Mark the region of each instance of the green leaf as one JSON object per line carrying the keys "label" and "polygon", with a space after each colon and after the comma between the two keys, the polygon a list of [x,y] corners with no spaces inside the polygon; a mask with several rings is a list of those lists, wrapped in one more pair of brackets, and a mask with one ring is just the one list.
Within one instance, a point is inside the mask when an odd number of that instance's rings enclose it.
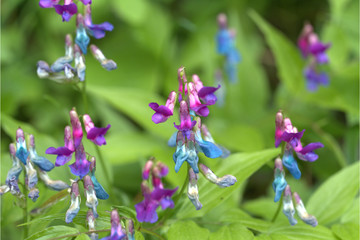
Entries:
{"label": "green leaf", "polygon": [[240,153],[234,154],[223,160],[222,165],[217,169],[213,169],[215,174],[220,177],[227,174],[234,175],[237,179],[237,183],[233,186],[228,187],[223,189],[218,187],[218,186],[209,182],[200,174],[199,177],[200,179],[198,185],[199,189],[200,201],[203,205],[203,207],[200,211],[196,211],[195,208],[187,198],[187,196],[183,205],[180,209],[177,215],[180,219],[188,217],[201,216],[227,199],[235,191],[238,186],[268,161],[272,159],[280,153],[280,149],[269,149],[251,153]]}
{"label": "green leaf", "polygon": [[254,234],[250,231],[244,226],[238,223],[234,223],[227,226],[224,226],[217,231],[211,234],[209,240],[216,240],[220,239],[233,240],[240,240],[244,239],[245,240],[254,239]]}
{"label": "green leaf", "polygon": [[113,6],[118,15],[130,24],[133,25],[141,25],[146,19],[146,14],[148,10],[148,4],[146,0],[123,0],[121,1],[113,0],[112,3]]}
{"label": "green leaf", "polygon": [[264,34],[268,44],[275,56],[276,63],[278,70],[279,77],[285,85],[291,92],[296,93],[303,88],[304,85],[302,84],[304,81],[302,71],[304,64],[300,56],[299,52],[289,40],[279,31],[271,26],[256,13],[256,12],[252,10],[248,13],[253,20],[258,26]]}
{"label": "green leaf", "polygon": [[273,239],[284,239],[280,237],[286,235],[287,239],[294,240],[306,239],[317,240],[325,240],[336,239],[332,232],[327,228],[320,225],[314,227],[307,225],[302,222],[297,222],[299,223],[293,226],[292,226],[286,221],[281,224],[277,224],[270,227],[268,233]]}
{"label": "green leaf", "polygon": [[135,240],[145,240],[145,239],[142,233],[138,231],[135,231],[134,237],[135,235]]}
{"label": "green leaf", "polygon": [[360,212],[359,208],[360,206],[360,199],[358,196],[354,201],[352,205],[342,216],[340,222],[343,223],[351,222],[357,224],[359,224],[359,220]]}
{"label": "green leaf", "polygon": [[354,223],[346,223],[344,224],[337,224],[332,226],[331,229],[335,234],[338,237],[342,240],[355,239],[359,239],[359,225]]}
{"label": "green leaf", "polygon": [[345,10],[346,6],[350,0],[329,0],[329,2],[332,18],[336,19],[340,19],[342,16]]}
{"label": "green leaf", "polygon": [[74,239],[76,240],[91,240],[89,236],[87,234],[83,233],[81,234]]}
{"label": "green leaf", "polygon": [[158,102],[160,105],[165,103],[165,100],[157,96],[150,92],[144,90],[129,88],[114,88],[116,87],[109,88],[98,86],[93,86],[92,85],[88,86],[89,93],[90,92],[104,99],[120,111],[125,114],[141,126],[149,131],[166,139],[168,139],[174,131],[174,128],[172,124],[173,121],[170,120],[165,123],[159,124],[157,125],[152,122],[151,117],[154,112],[148,105],[151,102]]}
{"label": "green leaf", "polygon": [[307,209],[309,213],[315,216],[318,220],[320,224],[327,224],[332,222],[338,219],[351,205],[353,200],[357,194],[359,190],[359,161],[343,169],[331,177],[317,189],[317,190],[311,197],[307,205]]}
{"label": "green leaf", "polygon": [[251,217],[251,216],[239,209],[231,209],[221,215],[219,220],[223,222],[236,223],[242,224],[243,225],[253,230],[264,233],[267,232],[270,226],[270,223],[262,220]]}
{"label": "green leaf", "polygon": [[208,238],[210,233],[208,229],[202,228],[192,221],[179,221],[171,225],[167,233],[167,239],[170,240],[194,240],[192,239],[201,240],[208,240]]}
{"label": "green leaf", "polygon": [[[73,234],[79,233],[79,231],[75,228],[64,226],[58,225],[60,226],[55,226],[49,227],[45,229],[34,234],[26,239],[27,240],[46,240],[52,238]],[[65,237],[62,239],[72,239],[72,237]]]}
{"label": "green leaf", "polygon": [[259,198],[251,201],[247,201],[244,205],[243,203],[243,209],[248,212],[255,216],[262,217],[268,220],[270,220],[273,218],[274,214],[275,213],[279,203],[275,203],[273,199],[273,198]]}

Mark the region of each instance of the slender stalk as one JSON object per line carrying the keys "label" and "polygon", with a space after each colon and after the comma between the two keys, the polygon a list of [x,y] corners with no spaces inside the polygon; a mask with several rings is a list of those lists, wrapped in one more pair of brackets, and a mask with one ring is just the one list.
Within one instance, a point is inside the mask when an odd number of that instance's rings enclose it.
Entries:
{"label": "slender stalk", "polygon": [[24,227],[24,233],[23,231],[24,238],[25,240],[28,236],[28,227],[27,223],[29,219],[28,213],[27,198],[28,192],[25,182],[26,184],[26,175],[24,172],[24,178],[23,191],[25,199],[23,211],[23,224],[27,224],[26,225],[22,227]]}
{"label": "slender stalk", "polygon": [[89,112],[88,105],[87,97],[86,92],[86,82],[85,79],[82,83],[83,87],[82,88],[82,92],[81,90],[82,94],[84,107],[85,112],[87,113]]}
{"label": "slender stalk", "polygon": [[81,234],[89,234],[93,233],[108,232],[112,230],[110,229],[102,229],[104,230],[99,230],[84,232],[80,232],[78,233],[65,235],[53,238],[48,239],[50,240],[55,240],[71,237],[75,237]]}
{"label": "slender stalk", "polygon": [[275,221],[277,218],[279,214],[282,207],[283,201],[282,202],[283,196],[283,194],[280,199],[280,204],[279,202],[278,207],[271,221],[272,223],[275,222]]}
{"label": "slender stalk", "polygon": [[141,232],[149,234],[156,237],[157,238],[161,240],[165,240],[163,237],[155,232],[149,230],[144,228],[141,228],[140,230]]}
{"label": "slender stalk", "polygon": [[[100,164],[104,172],[106,180],[109,186],[112,184],[110,179],[108,171],[105,164],[105,161],[100,150],[99,146],[96,145],[95,147],[98,157]],[[112,192],[112,188],[110,188],[110,192]]]}

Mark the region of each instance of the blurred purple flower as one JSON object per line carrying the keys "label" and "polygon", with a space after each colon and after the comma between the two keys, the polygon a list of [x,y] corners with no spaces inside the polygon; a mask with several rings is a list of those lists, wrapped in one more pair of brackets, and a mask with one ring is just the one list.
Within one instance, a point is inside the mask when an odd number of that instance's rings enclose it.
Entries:
{"label": "blurred purple flower", "polygon": [[83,116],[83,120],[85,127],[85,129],[87,133],[87,138],[99,146],[104,145],[106,145],[106,141],[104,136],[111,126],[109,123],[108,126],[104,128],[99,128],[95,127],[93,122],[88,114],[86,114]]}
{"label": "blurred purple flower", "polygon": [[98,39],[105,37],[105,31],[112,31],[114,27],[113,26],[113,25],[108,22],[106,22],[99,24],[93,24],[92,21],[91,12],[91,8],[90,4],[88,5],[86,5],[85,10],[84,22],[85,26],[87,29],[89,34],[95,38]]}

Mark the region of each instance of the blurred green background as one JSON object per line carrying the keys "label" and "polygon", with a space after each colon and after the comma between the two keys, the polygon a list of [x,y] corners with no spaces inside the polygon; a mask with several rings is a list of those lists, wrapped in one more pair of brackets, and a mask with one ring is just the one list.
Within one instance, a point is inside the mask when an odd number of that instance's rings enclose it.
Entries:
{"label": "blurred green background", "polygon": [[[313,163],[299,162],[303,175],[300,181],[292,181],[290,174],[286,177],[291,186],[299,192],[305,203],[314,191],[331,176],[359,159],[359,4],[357,0],[302,1],[298,0],[256,1],[124,0],[99,1],[94,0],[92,4],[93,23],[110,22],[116,27],[102,39],[90,39],[109,58],[117,62],[118,70],[107,72],[89,53],[86,57],[86,76],[89,104],[89,112],[97,126],[112,125],[107,137],[107,145],[100,149],[106,160],[110,182],[105,179],[103,166],[98,166],[97,173],[106,189],[112,189],[113,194],[109,200],[99,205],[100,210],[109,210],[113,204],[131,206],[140,200],[141,168],[149,156],[155,156],[173,169],[172,148],[166,146],[167,139],[174,131],[173,124],[174,118],[164,124],[156,125],[151,122],[152,110],[146,105],[153,101],[163,104],[169,92],[177,88],[177,68],[185,65],[187,75],[198,74],[205,85],[215,85],[215,71],[221,67],[215,44],[217,28],[216,17],[221,11],[227,14],[230,27],[237,31],[236,44],[243,58],[239,66],[239,82],[232,85],[226,82],[227,95],[225,107],[211,106],[209,117],[205,120],[215,140],[235,153],[260,151],[274,146],[274,124],[275,114],[280,108],[299,129],[307,129],[303,138],[304,144],[316,141],[324,142],[325,148],[318,150],[319,160]],[[39,79],[36,74],[36,64],[39,59],[51,63],[64,54],[64,38],[67,33],[75,34],[75,16],[68,22],[61,22],[61,17],[52,9],[40,9],[37,1],[7,0],[1,4],[1,127],[1,183],[5,182],[6,175],[11,163],[8,153],[8,144],[14,140],[16,128],[20,126],[28,133],[34,134],[39,154],[43,156],[46,148],[61,146],[63,139],[63,130],[69,120],[68,112],[74,105],[80,114],[85,114],[81,93],[71,85],[63,85],[44,79]],[[329,50],[330,64],[324,68],[330,74],[330,85],[314,93],[307,92],[302,72],[305,65],[295,44],[305,21],[312,23],[321,40],[333,43]],[[272,200],[273,169],[271,161],[244,182],[228,201],[217,208],[223,210],[238,207],[255,217],[267,220],[271,217],[277,206]],[[1,197],[1,232],[3,239],[20,239],[21,231],[14,231],[22,219],[22,210],[10,207],[14,202],[10,193]],[[178,175],[172,170],[166,180],[171,186],[181,186],[186,171],[182,169]],[[60,167],[51,172],[52,177],[68,181],[71,175],[68,167]],[[28,202],[31,209],[38,206],[54,193],[41,185],[40,197],[36,203]],[[324,224],[328,226],[336,221],[353,205],[355,194],[344,206],[340,216]],[[68,204],[67,200],[51,210],[55,213],[64,212]],[[220,164],[226,164],[226,160],[204,160],[216,169]],[[97,155],[92,143],[84,148],[93,155]],[[48,224],[55,225],[64,223],[61,218]],[[208,219],[216,218],[216,212],[209,211]],[[30,233],[35,233],[39,227],[31,225]],[[198,223],[203,227],[213,230],[214,226]],[[338,188],[347,188],[339,182]],[[51,161],[56,159],[52,156],[47,156]]]}

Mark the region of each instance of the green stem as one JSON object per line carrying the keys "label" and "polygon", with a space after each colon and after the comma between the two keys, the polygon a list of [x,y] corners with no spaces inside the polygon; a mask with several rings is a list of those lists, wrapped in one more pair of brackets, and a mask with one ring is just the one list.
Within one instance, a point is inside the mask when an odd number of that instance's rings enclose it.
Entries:
{"label": "green stem", "polygon": [[149,234],[156,237],[161,240],[165,240],[163,237],[155,232],[149,230],[144,228],[141,228],[140,230],[141,232]]}
{"label": "green stem", "polygon": [[27,225],[29,219],[28,212],[27,199],[28,191],[25,183],[26,181],[26,175],[24,172],[24,178],[23,191],[25,200],[24,200],[23,217],[23,224],[27,224],[24,226],[24,233],[23,231],[24,237],[25,240],[28,236],[28,225]]}
{"label": "green stem", "polygon": [[111,184],[112,184],[110,179],[108,169],[106,168],[105,161],[101,152],[99,146],[96,145],[95,147],[98,157],[100,164],[104,172],[105,176],[107,182],[109,187],[110,187],[110,195],[112,195],[112,191]]}
{"label": "green stem", "polygon": [[275,221],[277,218],[279,214],[282,207],[283,201],[282,202],[283,196],[281,196],[280,200],[280,204],[279,202],[278,207],[271,221],[272,223],[275,222]]}
{"label": "green stem", "polygon": [[82,84],[83,84],[82,91],[82,95],[83,99],[84,109],[86,113],[89,113],[87,98],[86,91],[86,81],[83,81]]}

